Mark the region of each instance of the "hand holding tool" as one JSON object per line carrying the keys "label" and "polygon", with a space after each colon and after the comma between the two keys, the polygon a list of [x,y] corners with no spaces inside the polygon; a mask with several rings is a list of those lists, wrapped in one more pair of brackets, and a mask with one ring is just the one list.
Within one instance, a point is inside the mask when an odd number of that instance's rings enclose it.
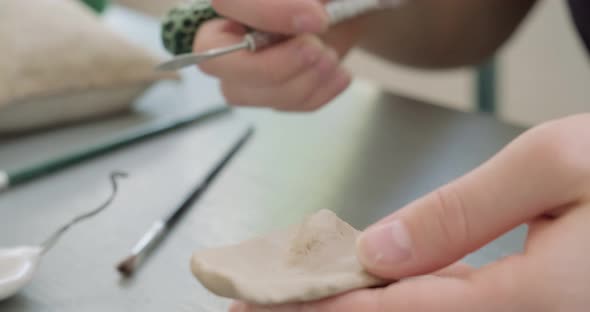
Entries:
{"label": "hand holding tool", "polygon": [[[161,70],[177,70],[187,66],[194,65],[210,59],[241,50],[248,50],[253,52],[290,38],[286,35],[256,31],[252,31],[245,35],[243,41],[226,47],[222,47],[199,53],[191,53],[195,35],[202,24],[214,18],[221,17],[205,0],[199,0],[189,5],[185,4],[172,10],[163,24],[162,38],[165,46],[169,51],[177,56],[170,61],[160,64],[156,69]],[[402,0],[338,0],[327,3],[325,8],[329,18],[329,25],[334,25],[372,11],[397,7],[401,4]]]}

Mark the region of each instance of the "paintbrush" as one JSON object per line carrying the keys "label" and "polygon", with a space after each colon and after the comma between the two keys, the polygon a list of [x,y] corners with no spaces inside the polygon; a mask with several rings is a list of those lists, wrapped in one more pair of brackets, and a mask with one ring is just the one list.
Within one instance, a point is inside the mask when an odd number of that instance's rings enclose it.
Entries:
{"label": "paintbrush", "polygon": [[43,176],[107,153],[142,141],[192,124],[197,123],[222,114],[228,113],[231,109],[226,106],[222,106],[188,116],[180,119],[158,122],[139,129],[124,133],[119,137],[105,144],[98,145],[67,155],[53,159],[48,160],[30,167],[12,171],[8,171],[0,170],[0,192],[17,185],[22,184]]}
{"label": "paintbrush", "polygon": [[155,222],[152,226],[141,238],[131,250],[131,254],[118,264],[116,268],[124,277],[130,277],[139,267],[143,261],[158,244],[170,231],[183,215],[202,195],[208,188],[212,182],[247,141],[252,135],[254,131],[253,127],[249,127],[245,133],[234,143],[230,149],[186,198],[182,202],[182,203],[162,219]]}

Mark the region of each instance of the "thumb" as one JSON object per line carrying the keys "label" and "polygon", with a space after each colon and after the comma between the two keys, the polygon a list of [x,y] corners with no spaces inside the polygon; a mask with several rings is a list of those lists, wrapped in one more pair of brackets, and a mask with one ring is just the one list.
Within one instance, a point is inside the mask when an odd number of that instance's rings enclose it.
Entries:
{"label": "thumb", "polygon": [[578,199],[583,193],[584,170],[580,170],[580,165],[585,163],[583,154],[572,149],[572,138],[557,121],[525,133],[497,155],[472,172],[412,203],[368,229],[358,239],[358,257],[368,271],[383,278],[395,279],[429,273],[455,262],[513,228],[553,208],[562,207]]}

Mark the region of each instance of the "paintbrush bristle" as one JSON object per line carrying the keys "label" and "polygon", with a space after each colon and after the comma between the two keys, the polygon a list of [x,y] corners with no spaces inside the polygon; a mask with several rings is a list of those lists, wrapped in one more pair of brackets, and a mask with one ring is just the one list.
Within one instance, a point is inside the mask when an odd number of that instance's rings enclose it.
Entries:
{"label": "paintbrush bristle", "polygon": [[122,275],[126,277],[130,277],[134,272],[136,264],[137,257],[135,255],[131,255],[122,261],[117,265],[117,269]]}

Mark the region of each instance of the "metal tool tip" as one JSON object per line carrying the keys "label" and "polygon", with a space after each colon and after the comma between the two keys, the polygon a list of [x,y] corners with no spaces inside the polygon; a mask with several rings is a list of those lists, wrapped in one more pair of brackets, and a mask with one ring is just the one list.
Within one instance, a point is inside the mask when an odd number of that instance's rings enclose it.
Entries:
{"label": "metal tool tip", "polygon": [[171,62],[164,62],[158,65],[154,68],[157,71],[163,71],[161,72],[170,71],[174,71],[176,70]]}

